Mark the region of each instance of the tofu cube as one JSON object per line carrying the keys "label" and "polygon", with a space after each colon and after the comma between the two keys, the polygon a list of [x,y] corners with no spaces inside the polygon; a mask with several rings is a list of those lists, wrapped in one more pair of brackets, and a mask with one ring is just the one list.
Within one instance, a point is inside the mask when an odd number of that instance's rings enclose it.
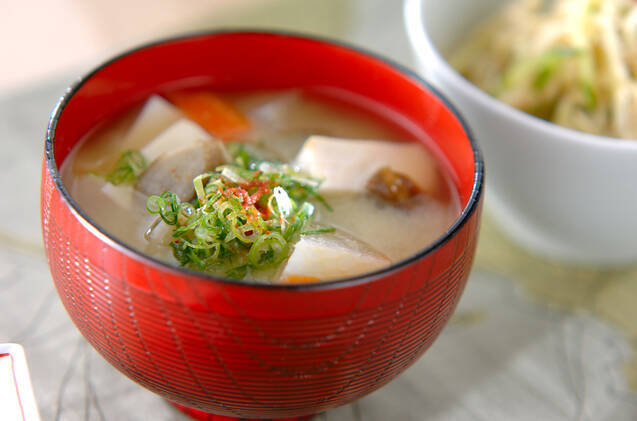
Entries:
{"label": "tofu cube", "polygon": [[324,180],[318,190],[323,193],[340,192],[351,192],[360,193],[365,192],[368,180],[381,168],[388,167],[407,176],[425,192],[434,193],[438,186],[438,175],[435,162],[423,145],[413,142],[399,142],[375,140],[345,139],[312,134],[306,141],[295,159],[294,164],[302,171],[312,176]]}
{"label": "tofu cube", "polygon": [[128,210],[132,208],[134,195],[134,188],[129,185],[114,185],[109,182],[106,182],[101,189],[103,193],[111,199],[115,203],[123,209]]}
{"label": "tofu cube", "polygon": [[157,95],[153,95],[147,101],[140,112],[137,118],[128,131],[124,143],[126,149],[140,149],[180,118],[182,114],[179,109],[163,98]]}
{"label": "tofu cube", "polygon": [[212,141],[214,140],[210,134],[194,122],[185,118],[181,118],[170,126],[142,148],[141,152],[149,165],[163,154],[173,152],[185,148],[202,141]]}
{"label": "tofu cube", "polygon": [[134,198],[134,190],[132,186],[117,186],[105,181],[102,177],[89,173],[78,176],[75,182],[71,184],[71,196],[80,203],[88,203],[90,207],[105,208],[104,204],[99,205],[95,199],[95,192],[100,191],[117,206],[123,210],[130,210],[132,206]]}

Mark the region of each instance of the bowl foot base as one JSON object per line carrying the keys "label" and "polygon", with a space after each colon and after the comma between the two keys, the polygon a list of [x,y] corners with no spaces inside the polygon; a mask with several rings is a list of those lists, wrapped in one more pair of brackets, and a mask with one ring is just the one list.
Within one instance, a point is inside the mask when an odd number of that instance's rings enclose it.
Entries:
{"label": "bowl foot base", "polygon": [[[230,416],[217,415],[192,408],[173,402],[168,402],[176,408],[191,418],[198,421],[266,421],[268,420],[259,419],[230,417]],[[315,415],[310,415],[308,416],[294,417],[271,419],[267,419],[270,421],[308,421],[315,417]]]}

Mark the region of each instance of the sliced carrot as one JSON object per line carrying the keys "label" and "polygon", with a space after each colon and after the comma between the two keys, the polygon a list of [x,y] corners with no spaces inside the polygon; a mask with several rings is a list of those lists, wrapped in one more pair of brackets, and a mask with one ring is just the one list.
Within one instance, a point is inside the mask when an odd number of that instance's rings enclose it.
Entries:
{"label": "sliced carrot", "polygon": [[224,140],[231,139],[241,134],[250,128],[250,123],[246,118],[234,105],[212,93],[203,91],[180,91],[167,94],[166,98],[176,106],[186,115],[201,126],[211,134]]}
{"label": "sliced carrot", "polygon": [[316,282],[320,281],[320,279],[316,277],[312,276],[296,275],[291,275],[286,278],[285,277],[285,282],[293,284],[297,284],[306,283]]}

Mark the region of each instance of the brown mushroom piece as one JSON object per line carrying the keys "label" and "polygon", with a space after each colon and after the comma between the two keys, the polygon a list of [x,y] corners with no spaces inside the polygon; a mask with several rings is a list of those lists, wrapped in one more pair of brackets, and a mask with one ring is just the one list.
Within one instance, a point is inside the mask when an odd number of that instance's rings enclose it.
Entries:
{"label": "brown mushroom piece", "polygon": [[181,201],[187,201],[193,198],[195,193],[193,183],[193,178],[220,165],[227,163],[229,159],[221,140],[213,139],[202,139],[191,143],[184,147],[177,150],[163,153],[147,168],[137,181],[136,188],[145,194],[154,195],[167,191],[174,192]]}
{"label": "brown mushroom piece", "polygon": [[397,206],[404,207],[408,207],[414,203],[414,198],[423,192],[414,181],[406,175],[396,171],[389,167],[384,167],[380,169],[368,180],[366,188],[369,193]]}

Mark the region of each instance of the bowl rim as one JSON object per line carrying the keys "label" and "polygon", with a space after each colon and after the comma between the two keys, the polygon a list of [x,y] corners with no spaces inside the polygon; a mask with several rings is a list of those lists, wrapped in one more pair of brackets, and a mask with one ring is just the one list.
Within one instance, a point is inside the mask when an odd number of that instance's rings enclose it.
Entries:
{"label": "bowl rim", "polygon": [[[165,271],[209,281],[254,288],[300,291],[333,289],[355,285],[372,281],[393,273],[425,257],[444,245],[459,232],[478,208],[483,194],[485,173],[483,156],[478,144],[470,128],[459,112],[447,98],[415,72],[398,63],[363,48],[341,41],[322,36],[310,35],[294,31],[245,28],[233,28],[198,31],[157,39],[126,50],[103,62],[70,85],[59,99],[51,112],[46,132],[44,158],[46,162],[48,173],[65,204],[84,227],[114,248],[128,256]],[[468,201],[454,221],[443,234],[416,253],[381,269],[354,276],[319,282],[303,284],[287,284],[261,283],[216,276],[207,273],[173,265],[130,246],[109,233],[89,217],[71,196],[62,182],[61,175],[55,161],[54,148],[57,125],[66,106],[78,90],[97,73],[106,67],[124,57],[149,48],[166,43],[200,37],[209,37],[218,35],[264,35],[297,38],[333,45],[378,60],[425,87],[433,96],[437,97],[459,122],[468,140],[473,153],[474,172],[472,189]]]}
{"label": "bowl rim", "polygon": [[[403,0],[403,20],[412,52],[420,63],[425,63],[429,60],[434,59],[436,66],[430,67],[436,72],[440,73],[443,77],[448,78],[480,106],[492,110],[521,125],[527,126],[550,137],[558,137],[564,141],[579,144],[587,144],[594,147],[623,150],[637,151],[637,138],[621,138],[589,133],[566,127],[540,118],[520,110],[488,94],[467,79],[451,66],[431,39],[423,21],[423,0]],[[430,51],[428,55],[424,50]]]}

